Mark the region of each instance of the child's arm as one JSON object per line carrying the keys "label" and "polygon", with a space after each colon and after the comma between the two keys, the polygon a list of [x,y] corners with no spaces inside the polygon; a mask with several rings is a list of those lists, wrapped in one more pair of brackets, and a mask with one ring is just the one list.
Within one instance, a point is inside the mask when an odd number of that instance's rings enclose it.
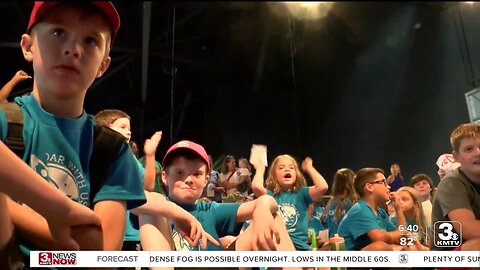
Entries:
{"label": "child's arm", "polygon": [[153,191],[155,184],[156,171],[155,164],[156,160],[155,159],[155,153],[162,136],[162,132],[158,130],[151,138],[146,140],[144,145],[145,161],[145,165],[144,186],[145,190]]}
{"label": "child's arm", "polygon": [[[71,236],[71,231],[75,226],[90,225],[100,225],[100,221],[93,211],[84,206],[71,201],[67,196],[51,185],[44,179],[36,173],[10,150],[3,142],[0,142],[0,155],[3,159],[0,163],[0,191],[17,199],[27,204],[38,212],[30,211],[39,216],[32,221],[42,219],[45,223],[47,232],[58,241],[65,247],[71,249],[79,249],[78,243]],[[7,198],[9,207],[16,203]],[[30,219],[27,214],[26,219]],[[17,204],[19,207],[23,207]]]}
{"label": "child's arm", "polygon": [[[454,228],[456,232],[462,231],[462,237],[467,240],[480,237],[480,230],[477,228],[480,228],[480,220],[476,219],[474,214],[472,210],[464,208],[460,208],[450,211],[448,215],[449,220],[458,221],[453,223]],[[459,227],[461,223],[461,228]]]}
{"label": "child's arm", "polygon": [[278,228],[275,227],[274,218],[278,209],[278,206],[274,198],[268,195],[264,195],[252,201],[241,204],[237,211],[236,222],[242,222],[252,218],[253,232],[252,241],[253,250],[275,250],[274,237],[277,243],[280,243],[280,238]]}
{"label": "child's arm", "polygon": [[99,217],[101,221],[102,228],[103,234],[103,250],[121,250],[122,247],[126,224],[126,202],[117,200],[103,200],[98,202],[94,206],[94,211]]}
{"label": "child's arm", "polygon": [[369,238],[370,238],[372,243],[378,241],[382,241],[388,244],[399,244],[399,242],[401,235],[407,233],[405,232],[400,232],[399,230],[389,231],[390,232],[383,231],[379,229],[375,229],[371,230],[367,233]]}
{"label": "child's arm", "polygon": [[[8,198],[7,199],[9,212],[12,222],[15,226],[16,231],[18,232],[33,245],[42,249],[51,250],[61,250],[71,248],[64,243],[60,241],[58,241],[56,236],[52,235],[51,231],[55,232],[56,228],[49,227],[49,224],[45,218],[33,210],[25,206],[20,205]],[[75,249],[86,250],[102,250],[102,235],[100,226],[72,226],[68,234],[75,242]],[[63,216],[59,216],[59,218],[68,219],[68,217]],[[91,211],[88,207],[87,210]]]}
{"label": "child's arm", "polygon": [[[406,228],[407,225],[406,218],[402,209],[401,208],[399,203],[397,203],[396,194],[397,193],[393,192],[389,194],[391,194],[391,201],[393,202],[393,206],[394,206],[397,219],[397,224],[393,224],[396,226],[397,230],[400,230],[400,226],[404,226],[402,227]],[[404,229],[401,231],[405,231],[405,229]]]}
{"label": "child's arm", "polygon": [[145,191],[145,194],[148,202],[130,211],[136,215],[147,215],[165,217],[169,219],[174,223],[177,230],[182,236],[191,246],[196,247],[199,240],[201,241],[201,245],[203,249],[207,249],[207,240],[213,244],[218,246],[219,244],[212,236],[204,231],[200,222],[191,214],[173,202],[166,200],[164,196],[158,193]]}
{"label": "child's arm", "polygon": [[313,201],[320,201],[322,197],[322,195],[326,193],[328,189],[328,184],[324,178],[313,166],[313,162],[311,158],[309,157],[308,157],[303,161],[301,166],[303,170],[309,174],[314,184],[314,186],[309,187],[309,194]]}
{"label": "child's arm", "polygon": [[264,185],[264,177],[263,179],[265,172],[265,166],[264,166],[258,162],[254,161],[253,165],[255,169],[255,174],[254,176],[251,184],[253,193],[257,198],[268,193]]}
{"label": "child's arm", "polygon": [[13,89],[19,82],[27,79],[31,79],[32,77],[28,75],[28,74],[21,70],[20,70],[15,73],[15,74],[10,81],[5,84],[0,91],[0,102],[2,102],[6,101],[9,95]]}

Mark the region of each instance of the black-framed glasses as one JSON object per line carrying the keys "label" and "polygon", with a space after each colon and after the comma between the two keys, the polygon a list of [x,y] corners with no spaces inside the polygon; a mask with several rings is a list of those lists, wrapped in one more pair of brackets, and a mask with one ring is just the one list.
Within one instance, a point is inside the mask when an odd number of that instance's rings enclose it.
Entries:
{"label": "black-framed glasses", "polygon": [[389,185],[387,184],[387,180],[385,179],[380,179],[382,180],[377,180],[372,182],[368,182],[372,184],[383,183],[384,187],[385,186]]}

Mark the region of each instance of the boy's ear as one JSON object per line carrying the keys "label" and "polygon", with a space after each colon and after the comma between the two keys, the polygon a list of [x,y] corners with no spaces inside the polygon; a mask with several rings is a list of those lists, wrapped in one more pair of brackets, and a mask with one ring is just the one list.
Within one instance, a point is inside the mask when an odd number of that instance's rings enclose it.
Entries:
{"label": "boy's ear", "polygon": [[364,186],[364,189],[369,192],[371,193],[373,190],[372,185],[370,183],[366,183]]}
{"label": "boy's ear", "polygon": [[163,184],[167,187],[167,175],[164,169],[163,171],[162,169],[161,176]]}
{"label": "boy's ear", "polygon": [[111,62],[111,57],[107,56],[102,62],[97,73],[96,79],[102,76],[108,68]]}
{"label": "boy's ear", "polygon": [[31,62],[33,61],[33,57],[31,49],[32,47],[33,41],[32,43],[32,38],[31,36],[27,34],[22,34],[20,44],[24,58],[28,61]]}
{"label": "boy's ear", "polygon": [[202,186],[204,188],[209,182],[210,177],[210,173],[207,173],[205,179],[205,181]]}
{"label": "boy's ear", "polygon": [[458,162],[458,153],[456,151],[452,151],[452,154],[456,162]]}

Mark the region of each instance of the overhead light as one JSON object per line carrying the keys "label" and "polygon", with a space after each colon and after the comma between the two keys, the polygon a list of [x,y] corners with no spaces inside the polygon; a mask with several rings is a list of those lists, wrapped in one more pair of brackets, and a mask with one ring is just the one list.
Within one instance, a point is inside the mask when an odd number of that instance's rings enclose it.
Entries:
{"label": "overhead light", "polygon": [[321,18],[326,16],[334,2],[284,2],[292,15],[299,19],[316,19]]}

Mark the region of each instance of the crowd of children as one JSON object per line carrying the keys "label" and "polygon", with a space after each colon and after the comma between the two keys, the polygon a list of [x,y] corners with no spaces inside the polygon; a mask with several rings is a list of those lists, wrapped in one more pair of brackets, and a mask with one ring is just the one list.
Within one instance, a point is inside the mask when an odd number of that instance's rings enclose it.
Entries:
{"label": "crowd of children", "polygon": [[[437,188],[426,174],[416,174],[407,186],[398,164],[392,164],[390,176],[386,177],[382,169],[373,167],[363,168],[355,172],[348,168],[339,169],[334,175],[332,193],[325,208],[318,207],[328,191],[327,181],[313,165],[313,160],[307,156],[299,165],[293,156],[284,153],[274,158],[265,177],[268,166],[262,155],[252,155],[250,159],[239,159],[239,169],[233,156],[226,156],[220,173],[212,171],[212,160],[203,146],[195,142],[184,140],[174,143],[163,156],[160,173],[156,167],[155,153],[161,138],[161,132],[156,133],[144,143],[144,165],[138,161],[128,143],[131,137],[129,116],[120,110],[103,110],[94,117],[84,112],[83,105],[86,92],[95,79],[103,76],[110,63],[109,51],[120,25],[118,13],[111,2],[35,2],[26,32],[21,38],[21,48],[25,59],[32,63],[34,71],[32,94],[14,99],[23,114],[23,133],[24,153],[18,158],[5,144],[9,128],[7,112],[0,110],[0,220],[0,269],[27,269],[29,250],[254,250],[304,251],[312,249],[309,236],[326,234],[318,248],[327,248],[328,238],[338,234],[344,238],[347,250],[438,250],[431,240],[434,223],[441,220],[456,221],[450,231],[462,231],[462,245],[452,250],[480,250],[480,134],[480,124],[461,124],[451,133],[452,161],[448,171],[440,167],[450,163],[442,161],[439,167],[440,183]],[[120,138],[118,148],[101,173],[101,181],[92,176],[99,172],[91,163],[99,132],[113,140]],[[161,179],[162,192],[155,192],[155,178]],[[242,199],[226,202],[222,198],[239,195]],[[405,234],[412,236],[412,243],[405,244]],[[29,75],[18,73],[25,80]],[[306,175],[313,184],[307,185]]]}

